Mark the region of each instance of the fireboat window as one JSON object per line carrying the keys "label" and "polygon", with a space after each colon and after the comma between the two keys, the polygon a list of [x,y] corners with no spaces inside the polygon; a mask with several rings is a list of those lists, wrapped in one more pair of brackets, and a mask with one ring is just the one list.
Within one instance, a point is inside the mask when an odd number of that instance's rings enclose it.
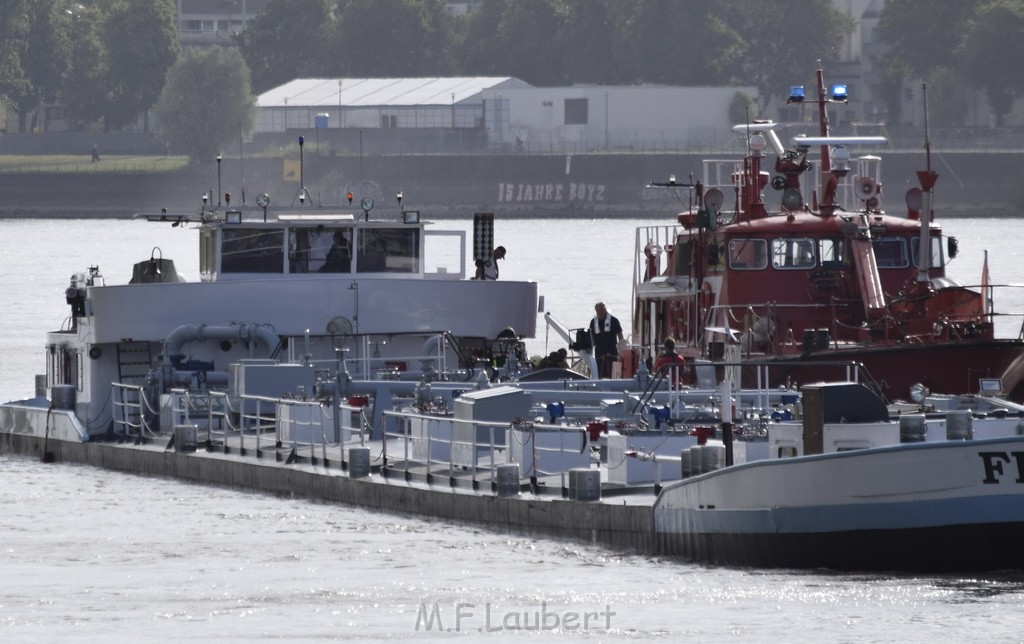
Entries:
{"label": "fireboat window", "polygon": [[818,245],[819,259],[823,268],[830,269],[838,269],[844,267],[847,263],[847,259],[846,244],[844,238],[825,238],[818,241]]}
{"label": "fireboat window", "polygon": [[813,268],[816,264],[813,239],[805,238],[781,238],[772,240],[772,266],[777,269],[806,269]]}
{"label": "fireboat window", "polygon": [[768,253],[767,240],[750,238],[746,239],[734,239],[729,241],[729,265],[732,270],[762,270],[768,267]]}
{"label": "fireboat window", "polygon": [[315,228],[292,228],[289,234],[289,272],[294,273],[318,272],[323,273],[346,273],[351,272],[353,231],[351,227],[319,227]]}
{"label": "fireboat window", "polygon": [[875,239],[872,243],[877,266],[881,269],[900,269],[905,268],[909,265],[909,261],[906,240],[900,237],[884,237],[879,239]]}
{"label": "fireboat window", "polygon": [[284,261],[284,253],[283,249],[284,233],[282,229],[223,228],[222,232],[221,255],[221,273],[283,273]]}
{"label": "fireboat window", "polygon": [[362,228],[357,243],[356,271],[360,273],[382,272],[416,273],[419,269],[419,228]]}
{"label": "fireboat window", "polygon": [[[944,256],[942,250],[941,238],[937,234],[929,238],[931,249],[930,262],[929,266],[932,268],[939,268],[944,266]],[[921,262],[919,249],[920,245],[920,237],[914,237],[911,241],[914,263],[916,267],[920,268]]]}

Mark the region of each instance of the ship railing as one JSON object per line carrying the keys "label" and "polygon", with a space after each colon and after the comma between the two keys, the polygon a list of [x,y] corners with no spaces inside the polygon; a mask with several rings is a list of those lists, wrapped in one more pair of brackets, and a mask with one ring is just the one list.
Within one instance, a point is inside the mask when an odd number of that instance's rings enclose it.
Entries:
{"label": "ship railing", "polygon": [[[857,339],[867,329],[862,324],[842,322],[843,312],[862,305],[861,300],[832,297],[828,302],[793,304],[780,304],[776,302],[720,304],[709,307],[707,321],[709,326],[726,321],[726,326],[718,327],[721,331],[734,333],[746,353],[762,352],[766,354],[785,353],[786,349],[803,345],[809,338],[794,337],[791,329],[782,333],[780,319],[797,312],[809,314],[827,311],[827,319],[816,329],[806,329],[804,333],[813,333],[821,329],[829,331],[828,343],[835,349],[841,341]],[[940,340],[947,336],[955,338],[972,337],[959,335],[952,327],[958,324],[982,322],[992,325],[991,331],[995,333],[994,322],[996,318],[1024,317],[1022,313],[995,313],[991,311],[992,291],[997,288],[1024,288],[1024,285],[963,285],[962,288],[982,290],[987,305],[984,312],[949,313],[940,316],[927,332],[898,336],[904,341],[910,343],[925,343]],[[876,322],[872,328],[888,340],[895,339],[896,328],[888,318]],[[1017,339],[1024,339],[1024,318],[1016,332]],[[707,350],[713,336],[704,333],[703,346]]]}
{"label": "ship railing", "polygon": [[[860,198],[856,181],[861,177],[870,177],[877,182],[881,182],[881,159],[873,155],[863,155],[851,159],[851,171],[839,179],[835,197],[836,203],[848,210],[855,212],[864,210],[864,201]],[[713,188],[719,189],[726,195],[737,194],[737,190],[743,191],[742,178],[745,166],[744,159],[704,159],[703,164],[703,182],[706,190]],[[813,193],[818,187],[814,182],[812,173],[808,173],[800,184],[804,204],[810,204]],[[746,203],[741,193],[739,203]],[[782,192],[768,191],[780,196]],[[762,173],[766,170],[766,166],[762,164]]]}
{"label": "ship railing", "polygon": [[568,494],[568,478],[570,469],[590,466],[589,444],[584,428],[558,426],[519,420],[512,422],[477,421],[403,411],[384,412],[383,461],[381,472],[386,477],[400,477],[407,481],[421,481],[431,484],[443,482],[450,487],[468,487],[478,491],[482,485],[488,485],[493,492],[499,488],[499,468],[514,465],[519,486],[527,481],[535,494],[551,489],[556,485],[563,496]]}
{"label": "ship railing", "polygon": [[[755,368],[756,389],[769,395],[779,391],[778,386],[779,378],[771,375],[772,370],[788,372],[793,368],[807,367],[816,369],[823,368],[829,368],[834,369],[837,375],[835,379],[847,382],[858,383],[863,385],[872,391],[882,400],[888,400],[882,390],[881,386],[864,364],[854,361],[830,360],[789,360],[782,362],[749,360],[725,366],[734,366],[741,371],[750,368]],[[769,404],[770,400],[766,398],[758,403]],[[788,385],[784,391],[789,391]]]}
{"label": "ship railing", "polygon": [[221,449],[225,454],[235,450],[244,456],[252,449],[258,459],[272,452],[278,461],[286,460],[290,463],[304,461],[327,466],[335,459],[344,470],[348,463],[346,449],[354,445],[364,445],[368,434],[361,407],[312,399],[282,398],[253,395],[242,395],[234,399],[224,392],[213,392],[209,395],[218,403],[209,407],[209,416],[206,421],[208,449]]}
{"label": "ship railing", "polygon": [[705,159],[702,164],[702,179],[705,189],[715,188],[720,190],[726,195],[734,195],[737,188],[742,188],[742,180],[745,164],[744,159]]}
{"label": "ship railing", "polygon": [[629,409],[629,414],[638,418],[641,427],[647,428],[650,424],[648,420],[653,414],[654,397],[660,391],[668,390],[667,406],[675,413],[681,406],[685,406],[684,394],[690,390],[689,382],[695,382],[695,366],[691,360],[683,365],[676,364],[664,365],[653,372],[644,389],[640,394],[629,398],[632,405]]}
{"label": "ship railing", "polygon": [[[839,321],[842,312],[860,301],[832,297],[829,302],[782,304],[776,302],[719,304],[709,307],[706,327],[723,334],[731,334],[739,343],[745,353],[761,352],[767,354],[784,352],[785,347],[792,347],[804,343],[807,339],[794,337],[791,326],[784,333],[780,328],[795,311],[802,314],[823,313],[821,327],[805,329],[805,333],[816,333],[818,329],[828,330],[828,344],[835,346],[845,338],[849,338],[864,330],[863,326],[847,324]],[[713,333],[704,333],[702,342],[706,351],[712,343]]]}
{"label": "ship railing", "polygon": [[[216,412],[220,402],[214,392],[194,391],[183,389],[171,389],[165,409],[170,414],[169,425],[175,441],[187,440],[191,444],[198,445],[198,436],[204,429],[207,433],[207,446],[211,444]],[[167,421],[162,414],[161,427]],[[184,447],[179,445],[179,449]]]}
{"label": "ship railing", "polygon": [[665,263],[669,248],[675,245],[680,229],[678,225],[662,225],[637,227],[635,235],[635,243],[633,279],[633,301],[636,301],[636,293],[637,285],[642,283],[651,277],[661,274],[666,268]]}
{"label": "ship railing", "polygon": [[160,410],[153,408],[146,397],[144,387],[114,382],[112,386],[111,397],[113,434],[119,438],[134,438],[141,442],[147,438],[156,437],[158,433],[153,421],[160,416]]}
{"label": "ship railing", "polygon": [[[854,361],[794,360],[781,363],[773,361],[742,360],[695,364],[691,361],[682,366],[666,365],[653,373],[645,389],[637,395],[629,397],[628,413],[638,418],[642,428],[650,429],[654,420],[655,430],[661,429],[662,433],[671,433],[666,418],[660,417],[655,395],[668,389],[667,405],[673,423],[686,422],[687,418],[683,413],[692,390],[689,384],[689,374],[707,364],[717,372],[713,397],[719,410],[726,404],[722,399],[728,391],[734,419],[738,414],[751,415],[768,414],[777,406],[800,396],[793,383],[779,385],[785,379],[777,374],[790,372],[793,368],[810,367],[817,370],[827,368],[834,372],[834,380],[863,384],[885,401],[885,396],[880,385],[863,364]],[[728,390],[723,385],[728,379]]]}
{"label": "ship railing", "polygon": [[[393,355],[381,356],[380,345],[387,342],[379,334],[369,335],[360,335],[355,337],[357,346],[354,357],[342,357],[351,376],[358,379],[367,380],[375,379],[379,380],[398,379],[406,372],[430,369],[439,374],[446,373],[449,367],[446,344],[461,358],[461,348],[450,334],[446,332],[430,336],[426,342],[437,344],[438,349],[434,352],[425,354]],[[337,364],[337,360],[315,361],[319,364]],[[337,350],[342,356],[347,349]]]}

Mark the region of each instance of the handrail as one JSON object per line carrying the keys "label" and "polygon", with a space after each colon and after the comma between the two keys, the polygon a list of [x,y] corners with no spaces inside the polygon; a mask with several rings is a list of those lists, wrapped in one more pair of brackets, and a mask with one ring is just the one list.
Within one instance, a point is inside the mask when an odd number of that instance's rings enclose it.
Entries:
{"label": "handrail", "polygon": [[[382,473],[386,476],[390,473],[400,474],[407,481],[420,476],[431,484],[439,472],[446,472],[449,486],[456,487],[459,483],[458,473],[466,472],[469,484],[476,490],[482,482],[497,485],[497,465],[516,462],[520,467],[520,481],[527,477],[536,488],[538,477],[559,475],[562,489],[566,489],[568,470],[579,466],[583,453],[589,459],[584,427],[569,427],[521,421],[507,423],[458,419],[447,416],[433,416],[404,411],[385,411]],[[584,451],[566,445],[566,434],[582,436]],[[539,445],[538,434],[557,435],[557,446]],[[541,459],[548,460],[545,455],[555,455],[554,462],[542,467]],[[512,460],[517,453],[525,463]],[[462,436],[457,438],[458,428],[463,428]],[[482,438],[479,429],[487,430]],[[486,470],[486,477],[478,476]]]}

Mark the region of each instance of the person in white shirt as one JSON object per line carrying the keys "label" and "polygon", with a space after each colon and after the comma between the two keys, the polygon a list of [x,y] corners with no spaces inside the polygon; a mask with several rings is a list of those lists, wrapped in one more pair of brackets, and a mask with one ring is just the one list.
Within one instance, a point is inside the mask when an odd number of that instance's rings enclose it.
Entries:
{"label": "person in white shirt", "polygon": [[502,246],[498,246],[492,252],[490,256],[487,260],[476,260],[476,272],[475,279],[486,280],[497,280],[499,275],[498,260],[504,259],[507,250]]}

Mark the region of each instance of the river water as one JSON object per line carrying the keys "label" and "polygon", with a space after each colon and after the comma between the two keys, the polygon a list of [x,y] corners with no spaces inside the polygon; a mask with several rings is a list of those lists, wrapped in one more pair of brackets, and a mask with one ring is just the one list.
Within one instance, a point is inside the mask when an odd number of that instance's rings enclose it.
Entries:
{"label": "river water", "polygon": [[[68,641],[435,640],[528,637],[544,642],[569,636],[586,641],[935,641],[968,640],[1021,641],[1024,574],[1012,572],[969,577],[837,574],[823,571],[772,571],[705,567],[554,540],[531,539],[448,523],[126,475],[69,464],[46,465],[21,458],[0,455],[0,641]],[[43,372],[43,332],[57,328],[69,312],[62,293],[71,274],[97,264],[110,283],[128,280],[131,262],[148,259],[156,246],[188,276],[198,257],[194,233],[163,225],[107,220],[27,221],[8,221],[0,261],[6,279],[0,309],[0,399],[31,397],[34,374]],[[548,311],[571,326],[585,325],[600,298],[628,329],[634,226],[647,223],[617,219],[497,220],[496,238],[509,249],[501,278],[538,280]],[[959,238],[961,252],[948,271],[966,284],[978,284],[986,248],[994,284],[1023,283],[1024,269],[1016,259],[1024,223],[1015,219],[946,217],[945,232]],[[1024,313],[1022,288],[997,294],[996,310]],[[563,345],[539,324],[538,337],[527,344],[538,355]],[[1009,314],[996,324],[1000,336],[1016,336],[1022,318]],[[471,222],[458,220],[443,225],[468,230]],[[950,542],[949,549],[972,547]]]}

